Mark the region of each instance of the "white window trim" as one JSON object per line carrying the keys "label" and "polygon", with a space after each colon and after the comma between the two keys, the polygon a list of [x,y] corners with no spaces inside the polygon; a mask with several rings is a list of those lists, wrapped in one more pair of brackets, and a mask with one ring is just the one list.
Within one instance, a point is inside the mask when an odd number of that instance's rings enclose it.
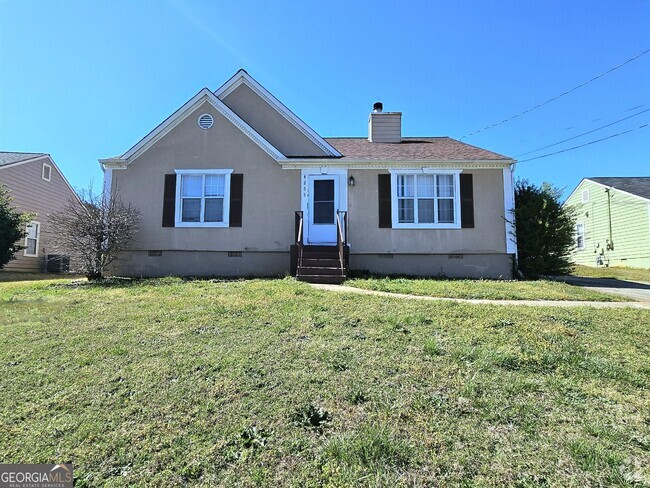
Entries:
{"label": "white window trim", "polygon": [[[575,233],[574,231],[575,236],[576,248],[578,250],[582,250],[586,249],[586,239],[585,224],[582,222],[576,222],[575,227]],[[578,226],[582,226],[582,234],[581,232],[582,240],[582,246],[577,246],[578,240]]]}
{"label": "white window trim", "polygon": [[581,195],[581,199],[582,203],[588,203],[590,200],[590,193],[589,189],[583,189]]}
{"label": "white window trim", "polygon": [[41,230],[41,225],[39,221],[30,221],[26,226],[26,228],[34,224],[38,225],[37,230],[36,239],[35,254],[28,253],[27,249],[28,239],[31,239],[27,236],[25,236],[25,242],[24,244],[26,247],[24,251],[24,256],[29,257],[38,257],[39,253],[39,249]]}
{"label": "white window trim", "polygon": [[[175,222],[175,227],[222,228],[229,227],[230,188],[231,175],[234,169],[208,169],[184,170],[174,170],[177,176],[176,187]],[[224,190],[223,215],[223,222],[182,222],[182,196],[181,191],[182,175],[225,175]]]}
{"label": "white window trim", "polygon": [[[448,170],[432,168],[416,168],[412,169],[388,169],[391,176],[391,200],[392,228],[403,229],[461,229],[460,208],[460,174],[462,170]],[[417,174],[454,175],[454,223],[400,223],[398,213],[397,180],[397,175],[418,175]],[[437,211],[437,202],[435,208]],[[438,198],[435,198],[436,203]]]}
{"label": "white window trim", "polygon": [[[52,166],[46,163],[43,163],[42,168],[42,179],[46,181],[51,181],[51,178]],[[46,179],[45,174],[45,169],[48,168],[48,176]]]}

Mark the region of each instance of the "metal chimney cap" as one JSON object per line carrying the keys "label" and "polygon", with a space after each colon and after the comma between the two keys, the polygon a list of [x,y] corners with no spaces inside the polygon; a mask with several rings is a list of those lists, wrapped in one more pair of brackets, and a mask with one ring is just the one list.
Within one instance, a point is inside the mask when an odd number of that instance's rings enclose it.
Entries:
{"label": "metal chimney cap", "polygon": [[383,103],[381,102],[375,102],[373,105],[373,112],[382,112],[383,110]]}

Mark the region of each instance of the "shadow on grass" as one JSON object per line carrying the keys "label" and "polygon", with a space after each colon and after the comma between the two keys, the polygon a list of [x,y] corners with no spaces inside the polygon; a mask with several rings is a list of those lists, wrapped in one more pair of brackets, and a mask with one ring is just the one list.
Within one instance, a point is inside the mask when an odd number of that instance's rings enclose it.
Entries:
{"label": "shadow on grass", "polygon": [[6,283],[28,281],[44,281],[53,280],[76,279],[82,278],[82,275],[68,274],[41,273],[25,272],[15,272],[3,270],[0,270],[0,283]]}
{"label": "shadow on grass", "polygon": [[483,278],[461,277],[451,277],[446,275],[442,272],[436,275],[422,275],[394,274],[378,274],[370,272],[366,270],[350,270],[348,274],[348,279],[378,279],[376,280],[387,279],[394,280],[394,279],[417,280],[448,281],[491,281],[514,282],[535,281],[543,279],[542,277],[512,278]]}
{"label": "shadow on grass", "polygon": [[632,281],[623,280],[618,278],[579,277],[573,276],[553,276],[552,279],[556,281],[560,281],[573,286],[583,287],[604,288],[627,289],[650,290],[650,285],[648,284]]}
{"label": "shadow on grass", "polygon": [[80,279],[74,280],[69,283],[58,283],[50,286],[60,288],[74,288],[78,287],[91,288],[122,288],[142,286],[166,286],[176,284],[191,282],[230,283],[246,282],[256,280],[273,280],[284,279],[284,276],[246,277],[230,277],[208,276],[189,276],[177,277],[173,276],[149,278],[137,277],[118,277],[112,276],[97,280],[88,281],[84,279]]}

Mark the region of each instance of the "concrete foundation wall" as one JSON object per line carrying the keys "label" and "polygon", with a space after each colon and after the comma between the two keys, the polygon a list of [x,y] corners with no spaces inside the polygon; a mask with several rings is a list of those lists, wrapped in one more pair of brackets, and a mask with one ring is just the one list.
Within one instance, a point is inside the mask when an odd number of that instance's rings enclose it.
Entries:
{"label": "concrete foundation wall", "polygon": [[225,277],[246,276],[282,276],[288,274],[290,269],[290,252],[242,252],[240,257],[230,257],[227,252],[193,251],[162,251],[160,256],[149,256],[148,251],[130,251],[124,255],[123,259],[113,267],[112,273],[119,276],[142,277],[183,276],[221,276]]}
{"label": "concrete foundation wall", "polygon": [[484,278],[507,279],[512,278],[512,256],[507,254],[358,254],[350,253],[350,269],[356,271],[367,271],[374,274],[385,275],[432,276],[444,276],[452,278]]}

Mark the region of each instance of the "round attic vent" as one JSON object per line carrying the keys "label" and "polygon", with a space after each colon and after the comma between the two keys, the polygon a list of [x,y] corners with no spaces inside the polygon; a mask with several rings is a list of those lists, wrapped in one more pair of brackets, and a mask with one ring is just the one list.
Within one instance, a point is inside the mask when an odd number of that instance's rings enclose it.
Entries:
{"label": "round attic vent", "polygon": [[201,128],[205,130],[210,129],[213,125],[213,117],[209,114],[205,113],[207,114],[202,114],[198,119],[198,124]]}

